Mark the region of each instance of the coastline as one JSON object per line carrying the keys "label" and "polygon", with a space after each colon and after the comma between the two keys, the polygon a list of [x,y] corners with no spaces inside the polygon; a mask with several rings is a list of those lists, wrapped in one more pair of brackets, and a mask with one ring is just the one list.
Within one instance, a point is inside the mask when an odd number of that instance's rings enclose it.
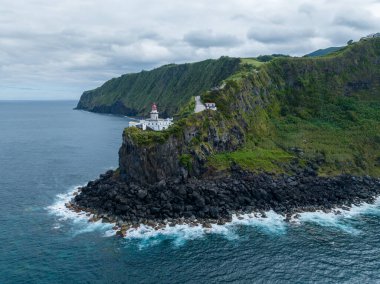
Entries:
{"label": "coastline", "polygon": [[[267,218],[268,212],[277,213],[283,221],[296,223],[302,213],[309,212],[319,212],[329,214],[340,215],[345,211],[349,211],[352,206],[358,206],[362,204],[373,204],[380,193],[380,180],[375,178],[344,175],[330,178],[317,176],[315,172],[303,172],[295,176],[259,174],[253,174],[239,170],[234,172],[232,176],[212,179],[199,179],[162,181],[153,185],[140,185],[133,183],[127,183],[119,179],[116,172],[110,171],[102,175],[97,180],[89,182],[86,186],[77,188],[77,192],[73,192],[73,199],[65,204],[68,209],[82,215],[86,214],[89,222],[111,223],[117,235],[123,237],[130,235],[138,230],[149,231],[161,231],[180,226],[187,226],[207,231],[225,225],[242,222],[252,219],[261,220]],[[212,200],[206,198],[211,192]],[[180,208],[172,206],[176,204],[181,204]],[[226,196],[226,192],[230,192],[231,196]]]}

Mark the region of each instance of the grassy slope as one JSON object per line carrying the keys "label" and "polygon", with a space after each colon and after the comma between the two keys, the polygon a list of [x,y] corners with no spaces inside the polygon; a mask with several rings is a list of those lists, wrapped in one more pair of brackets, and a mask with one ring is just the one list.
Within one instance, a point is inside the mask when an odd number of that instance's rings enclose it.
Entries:
{"label": "grassy slope", "polygon": [[203,92],[215,86],[221,81],[235,72],[239,65],[239,59],[224,57],[217,60],[207,60],[195,63],[178,65],[174,64],[166,65],[150,71],[143,71],[139,73],[125,75],[108,81],[102,86],[94,90],[84,92],[78,105],[81,108],[91,110],[95,107],[104,106],[110,106],[118,102],[131,109],[138,115],[145,115],[149,112],[152,102],[156,102],[164,116],[171,116],[177,113],[181,107],[187,104],[193,96],[199,95]]}
{"label": "grassy slope", "polygon": [[[325,57],[315,58],[289,58],[277,59],[261,67],[260,74],[250,76],[247,68],[231,77],[241,90],[248,79],[256,86],[267,90],[269,102],[267,109],[253,108],[253,113],[242,113],[248,123],[248,130],[244,146],[236,152],[220,153],[210,156],[209,165],[219,169],[226,169],[233,161],[245,168],[256,171],[262,170],[276,172],[286,171],[287,167],[283,165],[295,160],[301,165],[310,160],[316,160],[321,163],[320,174],[332,175],[347,172],[361,175],[366,174],[380,177],[380,85],[380,69],[378,64],[380,55],[380,40],[375,40],[368,42],[361,42]],[[213,98],[223,104],[234,104],[234,97],[222,95]],[[234,116],[234,111],[225,106],[225,116]]]}
{"label": "grassy slope", "polygon": [[[278,58],[259,65],[255,59],[241,60],[239,69],[224,80],[225,86],[222,90],[205,92],[202,96],[203,101],[215,101],[218,108],[218,112],[208,111],[190,115],[194,103],[191,99],[182,109],[183,118],[177,121],[173,127],[161,132],[144,132],[134,128],[126,130],[137,143],[143,147],[153,146],[157,143],[164,143],[172,135],[183,141],[184,133],[190,131],[197,134],[188,142],[183,142],[185,146],[179,159],[190,170],[197,160],[207,158],[209,169],[226,170],[234,163],[252,171],[264,171],[277,173],[293,171],[296,167],[308,165],[309,160],[320,165],[319,171],[320,175],[334,175],[346,172],[350,174],[380,176],[380,39],[354,44],[328,56],[313,58]],[[226,138],[225,142],[217,144],[210,137],[211,132]],[[244,136],[232,134],[240,131]]]}

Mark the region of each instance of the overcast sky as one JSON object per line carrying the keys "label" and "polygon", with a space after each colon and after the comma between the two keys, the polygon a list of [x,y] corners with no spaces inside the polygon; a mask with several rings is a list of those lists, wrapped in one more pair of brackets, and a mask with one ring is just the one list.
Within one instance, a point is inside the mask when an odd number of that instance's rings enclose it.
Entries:
{"label": "overcast sky", "polygon": [[149,0],[0,0],[0,99],[78,99],[84,90],[95,88],[107,80],[125,73],[151,69],[163,64],[189,62],[212,58],[217,58],[223,55],[244,57],[275,53],[283,53],[293,55],[302,55],[320,48],[343,45],[350,39],[356,40],[367,34],[380,31],[380,0],[337,0],[333,1],[281,0]]}

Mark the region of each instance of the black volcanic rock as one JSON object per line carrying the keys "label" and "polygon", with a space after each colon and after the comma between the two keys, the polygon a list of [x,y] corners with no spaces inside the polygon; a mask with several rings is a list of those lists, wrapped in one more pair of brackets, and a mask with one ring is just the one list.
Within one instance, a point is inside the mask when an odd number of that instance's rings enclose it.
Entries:
{"label": "black volcanic rock", "polygon": [[74,205],[86,210],[115,217],[123,221],[135,223],[140,219],[144,220],[161,221],[169,218],[178,219],[182,217],[186,218],[211,219],[229,219],[234,212],[266,211],[271,209],[278,213],[283,214],[293,213],[301,211],[314,211],[318,209],[328,210],[338,206],[349,206],[357,203],[374,201],[374,197],[380,194],[380,180],[367,177],[358,177],[343,175],[331,178],[316,176],[308,171],[303,172],[296,176],[281,175],[255,174],[238,170],[233,172],[232,176],[204,179],[191,178],[181,183],[172,180],[148,185],[142,185],[125,182],[109,171],[97,180],[82,188],[80,194],[74,197]]}

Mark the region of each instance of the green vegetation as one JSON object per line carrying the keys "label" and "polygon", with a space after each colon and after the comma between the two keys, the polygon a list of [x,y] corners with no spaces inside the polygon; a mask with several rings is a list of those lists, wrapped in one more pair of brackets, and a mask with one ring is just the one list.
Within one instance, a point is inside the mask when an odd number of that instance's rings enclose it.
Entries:
{"label": "green vegetation", "polygon": [[278,149],[270,150],[272,149],[255,148],[253,149],[244,149],[232,152],[222,153],[214,155],[209,159],[209,165],[219,170],[224,170],[228,169],[234,163],[240,166],[244,169],[249,170],[255,172],[265,171],[266,172],[281,173],[285,172],[284,166],[292,160],[293,160],[294,156],[282,150]]}
{"label": "green vegetation", "polygon": [[179,110],[177,114],[175,116],[176,119],[181,118],[187,117],[192,114],[194,113],[195,105],[195,97],[191,97],[188,103],[184,104]]}
{"label": "green vegetation", "polygon": [[256,58],[258,61],[263,62],[268,62],[276,58],[286,57],[290,57],[289,55],[279,54],[273,54],[271,55],[261,55]]}
{"label": "green vegetation", "polygon": [[[380,56],[380,40],[373,40],[369,42],[360,42],[324,57],[310,58],[278,58],[262,66],[259,74],[247,70],[238,72],[231,76],[234,82],[229,82],[229,89],[221,93],[208,93],[203,96],[210,100],[215,100],[221,112],[231,126],[234,122],[232,118],[238,119],[240,125],[242,120],[247,126],[245,139],[241,149],[232,152],[215,154],[210,157],[209,165],[219,169],[228,169],[233,162],[247,169],[256,171],[261,170],[278,173],[287,169],[286,164],[293,161],[292,157],[298,160],[301,166],[308,161],[317,162],[320,166],[319,173],[323,175],[334,175],[342,173],[365,175],[380,176],[380,69],[377,63]],[[272,154],[263,156],[263,152]]]}
{"label": "green vegetation", "polygon": [[160,132],[154,131],[144,131],[138,128],[134,127],[129,127],[124,130],[124,134],[125,136],[129,136],[135,143],[142,146],[146,146],[151,145],[154,143],[159,143],[161,144],[165,142],[169,136],[167,132],[165,131]]}
{"label": "green vegetation", "polygon": [[303,158],[310,159],[321,159],[323,162],[319,173],[329,175],[344,173],[369,174],[375,176],[380,176],[380,170],[379,166],[380,156],[380,102],[362,102],[354,100],[350,98],[342,98],[339,104],[326,106],[325,112],[318,117],[306,116],[299,114],[297,116],[289,115],[282,117],[274,117],[271,121],[275,128],[276,136],[271,139],[279,148],[284,149],[298,148],[303,150]]}
{"label": "green vegetation", "polygon": [[237,89],[238,87],[237,82],[239,82],[242,78],[246,78],[254,73],[259,71],[264,64],[266,64],[265,62],[261,62],[259,61],[255,58],[243,58],[241,59],[240,60],[240,68],[237,70],[227,78],[226,78],[224,82],[231,86],[232,86]]}
{"label": "green vegetation", "polygon": [[182,154],[179,159],[180,165],[181,165],[187,169],[190,170],[192,166],[192,156],[189,154]]}
{"label": "green vegetation", "polygon": [[157,143],[161,144],[165,142],[172,135],[177,137],[181,135],[183,131],[184,121],[182,120],[171,126],[169,128],[162,131],[152,131],[148,130],[144,131],[136,127],[129,127],[124,129],[124,136],[130,137],[137,145],[144,146],[151,146]]}
{"label": "green vegetation", "polygon": [[114,113],[116,112],[134,116],[139,115],[147,115],[153,102],[157,103],[160,111],[164,117],[175,115],[183,106],[189,102],[190,98],[199,95],[203,92],[213,87],[236,71],[239,67],[240,59],[226,57],[222,57],[217,60],[206,60],[201,62],[182,64],[178,65],[174,64],[166,65],[150,71],[143,71],[139,73],[129,74],[108,81],[102,86],[96,89],[84,92],[78,104],[78,108],[90,110],[104,109],[108,112]]}
{"label": "green vegetation", "polygon": [[241,61],[242,64],[246,64],[251,65],[258,68],[259,67],[263,65],[265,63],[260,61],[259,61],[255,58],[242,58]]}
{"label": "green vegetation", "polygon": [[303,56],[307,57],[311,57],[324,56],[335,52],[340,50],[345,47],[328,47],[330,48],[323,49],[319,49],[315,51],[305,55]]}

